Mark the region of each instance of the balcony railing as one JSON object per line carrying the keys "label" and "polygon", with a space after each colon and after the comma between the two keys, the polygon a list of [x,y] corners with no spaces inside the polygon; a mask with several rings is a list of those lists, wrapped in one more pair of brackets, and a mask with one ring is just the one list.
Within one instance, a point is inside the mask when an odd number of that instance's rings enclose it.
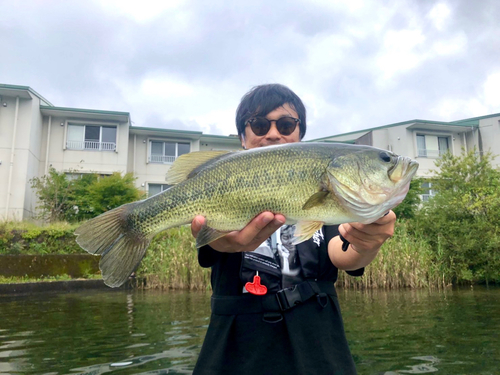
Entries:
{"label": "balcony railing", "polygon": [[422,149],[418,149],[418,156],[421,157],[437,158],[449,151],[447,150],[440,150]]}
{"label": "balcony railing", "polygon": [[87,141],[67,141],[66,145],[67,149],[76,150],[84,150],[105,151],[116,151],[116,142],[109,142]]}
{"label": "balcony railing", "polygon": [[177,157],[173,156],[155,155],[151,155],[149,158],[149,162],[152,163],[173,163]]}

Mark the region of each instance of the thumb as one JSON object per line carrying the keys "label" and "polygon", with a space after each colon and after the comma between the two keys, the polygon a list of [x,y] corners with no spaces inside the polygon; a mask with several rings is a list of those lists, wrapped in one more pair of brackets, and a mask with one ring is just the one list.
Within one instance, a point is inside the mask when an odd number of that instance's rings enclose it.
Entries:
{"label": "thumb", "polygon": [[193,220],[191,224],[191,230],[193,237],[197,237],[197,236],[205,222],[205,218],[202,216],[196,216]]}

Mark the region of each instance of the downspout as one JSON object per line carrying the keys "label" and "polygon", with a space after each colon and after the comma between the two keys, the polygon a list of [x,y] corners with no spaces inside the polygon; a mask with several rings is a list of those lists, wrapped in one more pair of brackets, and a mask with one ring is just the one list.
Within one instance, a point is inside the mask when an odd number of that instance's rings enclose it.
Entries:
{"label": "downspout", "polygon": [[134,134],[134,139],[133,156],[133,161],[132,172],[135,177],[136,156],[136,140],[137,136],[138,135]]}
{"label": "downspout", "polygon": [[467,154],[468,152],[466,137],[466,132],[464,132],[463,135],[463,139],[465,151]]}
{"label": "downspout", "polygon": [[49,157],[50,139],[51,125],[51,120],[52,116],[49,116],[48,125],[47,143],[46,146],[46,154],[45,171],[45,175],[49,174],[48,173]]}
{"label": "downspout", "polygon": [[5,219],[8,220],[9,209],[12,184],[12,179],[14,166],[15,150],[16,137],[18,120],[19,102],[19,96],[17,96],[16,99],[15,115],[14,119],[13,136],[12,140],[11,153],[9,169],[9,174],[7,192],[7,196],[5,212]]}

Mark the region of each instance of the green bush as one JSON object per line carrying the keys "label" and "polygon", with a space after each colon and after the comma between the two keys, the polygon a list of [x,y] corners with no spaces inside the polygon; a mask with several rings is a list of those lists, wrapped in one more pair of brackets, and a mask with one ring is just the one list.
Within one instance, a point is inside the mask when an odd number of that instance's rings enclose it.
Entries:
{"label": "green bush", "polygon": [[124,204],[140,199],[142,194],[135,186],[133,177],[130,173],[123,176],[119,173],[114,173],[110,176],[100,177],[96,174],[84,174],[73,180],[69,180],[64,172],[58,172],[52,167],[48,174],[42,177],[35,177],[30,182],[37,195],[39,202],[38,208],[40,213],[39,217],[51,223],[59,221],[76,222],[92,218],[104,212]]}
{"label": "green bush", "polygon": [[488,153],[481,156],[474,150],[459,156],[445,155],[436,162],[436,166],[440,167],[440,173],[434,172],[433,189],[437,189],[437,194],[424,205],[412,223],[414,233],[423,234],[431,245],[435,264],[441,268],[441,272],[455,283],[479,283],[500,282],[500,234],[497,226],[500,221],[500,171],[492,167],[493,156]]}
{"label": "green bush", "polygon": [[409,219],[414,218],[418,210],[421,203],[420,196],[423,192],[422,186],[423,180],[422,178],[413,178],[410,183],[410,187],[408,192],[403,202],[393,209],[398,219]]}
{"label": "green bush", "polygon": [[47,254],[81,254],[83,250],[76,244],[75,240],[74,231],[77,225],[71,225],[67,223],[55,223],[44,227],[40,227],[32,223],[22,222],[23,223],[13,222],[4,222],[0,224],[0,254],[11,254],[9,255],[22,254],[40,255]]}

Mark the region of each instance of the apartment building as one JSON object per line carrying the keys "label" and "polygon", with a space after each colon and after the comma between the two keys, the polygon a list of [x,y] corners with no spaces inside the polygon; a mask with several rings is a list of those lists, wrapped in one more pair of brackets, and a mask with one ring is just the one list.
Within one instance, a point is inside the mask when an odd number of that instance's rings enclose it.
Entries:
{"label": "apartment building", "polygon": [[[165,189],[165,176],[173,161],[182,154],[202,150],[241,150],[241,145],[237,136],[208,135],[201,132],[145,127],[131,126],[130,114],[126,112],[57,107],[44,98],[30,87],[0,84],[0,220],[23,220],[33,217],[37,203],[36,196],[30,186],[31,178],[44,176],[50,168],[67,173],[71,178],[86,173],[108,175],[114,172],[131,173],[136,177],[136,186],[151,196]],[[429,176],[435,161],[441,154],[448,151],[458,156],[462,149],[470,150],[475,147],[478,152],[490,151],[496,155],[500,154],[500,113],[451,122],[414,120],[316,139],[310,141],[337,142],[370,145],[415,158],[420,164],[418,175]],[[425,186],[428,190],[424,197],[432,194],[432,181]],[[494,161],[500,166],[500,158]]]}
{"label": "apartment building", "polygon": [[[500,113],[449,122],[422,120],[412,120],[346,133],[316,139],[311,141],[340,142],[372,146],[392,151],[400,155],[408,156],[418,161],[420,166],[416,176],[422,177],[432,177],[431,170],[436,170],[435,162],[444,152],[449,152],[453,155],[460,155],[462,150],[469,151],[474,149],[479,153],[490,152],[494,155],[500,155]],[[432,189],[432,180],[428,180],[424,185],[424,192],[423,199],[425,200],[434,193]],[[494,160],[495,167],[500,167],[500,157]]]}
{"label": "apartment building", "polygon": [[102,175],[109,175],[115,172],[135,174],[137,187],[153,195],[165,189],[165,175],[173,161],[179,156],[192,151],[207,150],[237,150],[242,148],[237,136],[228,136],[206,135],[201,132],[131,126],[130,113],[124,112],[56,107],[30,87],[0,84],[0,220],[25,220],[34,216],[37,203],[36,195],[31,188],[30,179],[45,175],[50,168],[66,172],[71,178],[86,173],[96,173]]}

